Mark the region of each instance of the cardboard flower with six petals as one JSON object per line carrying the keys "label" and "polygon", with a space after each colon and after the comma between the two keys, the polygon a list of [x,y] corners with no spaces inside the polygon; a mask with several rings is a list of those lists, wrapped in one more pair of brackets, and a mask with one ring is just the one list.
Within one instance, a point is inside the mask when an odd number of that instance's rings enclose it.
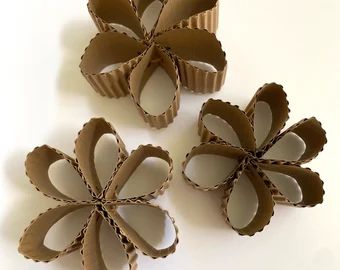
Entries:
{"label": "cardboard flower with six petals", "polygon": [[[153,127],[160,128],[167,127],[174,119],[180,106],[180,85],[184,86],[195,92],[207,93],[219,90],[225,81],[227,66],[226,56],[214,34],[218,25],[218,0],[163,0],[161,10],[157,20],[152,30],[148,33],[141,20],[146,8],[156,0],[90,0],[88,5],[89,11],[100,33],[93,39],[83,55],[80,66],[82,73],[97,93],[104,96],[117,98],[130,95],[143,119]],[[141,94],[146,83],[157,67],[163,68],[169,76],[175,88],[173,100],[167,109],[160,115],[151,114],[141,106]],[[133,31],[137,38],[130,36],[123,32],[119,32],[113,25],[121,25]],[[189,61],[204,62],[213,66],[215,70],[207,70],[194,65]],[[106,66],[117,63],[121,65],[112,71],[105,71]]]}
{"label": "cardboard flower with six petals", "polygon": [[[38,261],[49,262],[80,248],[83,259],[84,269],[102,270],[107,269],[102,255],[99,234],[102,222],[107,222],[121,243],[121,248],[125,251],[130,269],[137,269],[136,257],[136,249],[153,258],[165,257],[174,252],[178,242],[177,231],[174,221],[167,212],[156,206],[150,204],[149,200],[155,198],[167,188],[172,177],[173,164],[168,152],[151,145],[143,145],[128,155],[123,142],[111,125],[103,119],[91,119],[80,132],[75,144],[75,159],[57,150],[46,145],[36,148],[27,156],[26,165],[27,174],[32,184],[45,195],[57,201],[63,202],[63,204],[47,211],[36,218],[25,231],[20,241],[19,250],[25,257]],[[138,229],[123,216],[119,210],[123,207],[145,207],[151,210],[163,219],[168,219],[172,227],[174,235],[173,243],[166,247],[160,249],[145,239]],[[44,242],[47,234],[54,224],[69,214],[84,208],[89,208],[89,217],[83,228],[67,247],[60,251],[47,247]],[[150,157],[164,160],[168,166],[166,179],[159,179],[151,192],[147,193],[141,189],[129,197],[121,197],[121,192],[128,182],[130,177],[143,161]],[[64,160],[71,164],[81,177],[93,199],[80,201],[72,198],[58,190],[52,182],[49,176],[49,167],[59,160]],[[118,158],[116,167],[107,185],[103,188],[97,174],[94,159],[94,149],[99,139],[106,134],[112,134],[116,139],[116,145],[118,149]],[[151,225],[154,231],[156,225]]]}
{"label": "cardboard flower with six petals", "polygon": [[[275,202],[287,203],[297,206],[313,206],[322,203],[324,194],[323,183],[318,174],[300,165],[308,162],[318,155],[327,141],[325,132],[316,118],[304,119],[291,127],[282,132],[289,115],[288,101],[281,85],[273,83],[265,85],[259,89],[244,111],[240,110],[238,106],[219,100],[208,100],[202,107],[199,117],[199,133],[201,137],[202,144],[192,149],[184,163],[183,175],[187,182],[196,188],[206,191],[220,189],[224,190],[222,209],[227,223],[231,224],[228,212],[228,205],[234,189],[242,174],[247,176],[257,196],[258,205],[256,212],[247,225],[232,228],[242,235],[252,235],[261,230],[268,224],[274,212],[273,209]],[[187,175],[186,170],[189,163],[193,158],[202,155],[213,155],[222,156],[236,161],[236,167],[230,172],[228,171],[223,179],[216,179],[217,184],[212,186],[197,183]],[[289,160],[275,159],[266,159],[265,155],[274,146],[290,134],[296,134],[304,143],[304,152],[300,157]],[[235,132],[240,142],[240,147],[232,145],[218,136],[208,129],[202,118],[209,114],[216,116],[227,122]],[[266,103],[270,107],[272,123],[267,123],[270,127],[262,143],[257,143],[254,134],[254,122],[255,106],[261,102]],[[301,197],[298,201],[294,201],[281,191],[271,180],[272,173],[277,173],[295,180],[301,192]],[[214,170],[213,166],[208,170]]]}

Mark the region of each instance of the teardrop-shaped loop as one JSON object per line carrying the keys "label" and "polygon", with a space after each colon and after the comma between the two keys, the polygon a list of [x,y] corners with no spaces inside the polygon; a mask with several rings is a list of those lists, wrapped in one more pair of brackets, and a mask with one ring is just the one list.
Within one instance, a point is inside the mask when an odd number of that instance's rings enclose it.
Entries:
{"label": "teardrop-shaped loop", "polygon": [[[271,114],[272,122],[267,124],[271,126],[268,133],[265,137],[261,143],[257,142],[257,149],[261,149],[265,147],[279,133],[284,126],[289,117],[289,111],[287,97],[286,93],[284,91],[282,86],[275,83],[269,83],[271,84],[266,84],[258,90],[246,108],[245,111],[253,126],[255,117],[256,107],[260,102],[264,102],[269,105]],[[257,129],[256,125],[254,128]]]}
{"label": "teardrop-shaped loop", "polygon": [[[70,244],[61,251],[53,250],[45,246],[44,241],[47,234],[54,224],[69,214],[80,209],[90,206],[88,205],[74,205],[70,204],[65,206],[59,206],[55,208],[51,209],[40,215],[35,219],[25,231],[24,234],[20,240],[19,248],[19,252],[28,258],[32,259],[36,261],[47,262],[54,260],[61,256],[65,255],[78,249],[81,247],[81,242],[83,238],[83,229],[74,237],[76,238],[70,240]],[[89,214],[90,216],[90,209]]]}
{"label": "teardrop-shaped loop", "polygon": [[[26,173],[30,180],[37,190],[41,192],[46,196],[50,197],[58,201],[71,202],[76,202],[77,200],[68,196],[60,191],[52,182],[49,175],[49,170],[52,165],[60,160],[64,160],[69,163],[74,169],[78,174],[77,165],[75,160],[69,156],[51,147],[45,145],[40,147],[35,148],[32,152],[28,154],[25,164],[26,169]],[[76,181],[76,179],[68,179],[68,181]],[[79,184],[85,184],[82,180]],[[89,198],[83,199],[85,201]]]}
{"label": "teardrop-shaped loop", "polygon": [[218,0],[172,0],[166,2],[160,16],[157,24],[155,28],[155,32],[159,33],[174,27],[188,27],[192,28],[205,29],[211,32],[216,32],[218,25]]}
{"label": "teardrop-shaped loop", "polygon": [[288,202],[297,206],[303,206],[301,207],[310,206],[314,206],[323,202],[324,191],[323,186],[323,182],[320,178],[319,174],[314,172],[309,169],[303,168],[297,165],[282,164],[262,163],[264,164],[259,164],[260,168],[266,173],[266,171],[278,173],[288,176],[294,179],[297,183],[302,193],[302,197],[300,201],[292,201],[284,195],[280,189],[278,189],[279,193],[274,197],[277,201],[282,202]]}
{"label": "teardrop-shaped loop", "polygon": [[[206,191],[215,190],[224,185],[238,178],[242,172],[244,168],[244,161],[246,154],[242,149],[238,148],[225,144],[205,143],[193,148],[191,152],[187,154],[185,162],[183,164],[183,169],[182,173],[185,180],[191,185],[198,189]],[[196,174],[195,180],[187,169],[194,158],[205,156],[206,155],[211,158],[215,156],[222,157],[228,159],[224,163],[224,171],[223,176],[218,179],[209,179],[208,183],[199,181]],[[205,165],[204,169],[209,172],[211,178],[211,171],[218,170],[213,166],[208,166],[208,164],[203,164]],[[214,183],[210,184],[212,180]]]}
{"label": "teardrop-shaped loop", "polygon": [[128,155],[124,144],[122,140],[110,123],[105,121],[105,119],[101,118],[93,118],[87,123],[83,127],[83,128],[79,133],[78,137],[75,143],[75,152],[77,159],[78,164],[84,180],[87,184],[93,195],[96,197],[100,196],[102,191],[104,187],[102,187],[99,179],[97,173],[94,160],[94,153],[96,145],[99,139],[105,134],[112,134],[116,139],[116,144],[118,148],[118,159],[117,164],[123,160],[125,160]]}
{"label": "teardrop-shaped loop", "polygon": [[[149,200],[155,198],[159,195],[164,193],[166,187],[167,189],[172,178],[173,168],[173,162],[169,155],[169,153],[159,147],[155,147],[151,145],[142,145],[137,148],[123,163],[119,168],[115,175],[114,175],[112,183],[105,189],[105,199],[108,201],[115,201],[118,199],[131,199],[129,200],[140,199]],[[143,186],[131,196],[127,197],[120,197],[120,193],[122,190],[128,183],[131,178],[131,176],[142,163],[142,162],[151,157],[159,159],[163,161],[167,164],[167,170],[165,174],[158,174],[154,175],[152,167],[146,168],[144,173],[147,175],[138,181],[145,181],[140,183]]]}
{"label": "teardrop-shaped loop", "polygon": [[[105,207],[110,216],[119,228],[122,234],[128,238],[130,242],[146,255],[156,258],[166,257],[175,251],[178,243],[178,230],[173,219],[167,211],[161,209],[160,207],[152,205],[146,202],[138,201],[133,202],[123,202],[112,205],[106,205]],[[131,221],[131,216],[125,216],[120,210],[120,208],[130,207],[134,207],[137,209],[134,213],[133,219]],[[165,232],[165,230],[171,231],[171,239],[165,243],[161,243],[160,247],[158,247],[158,243],[162,240],[160,239],[169,232]]]}
{"label": "teardrop-shaped loop", "polygon": [[[130,92],[140,114],[149,125],[158,129],[166,127],[171,123],[177,115],[177,112],[179,108],[180,96],[180,84],[178,72],[176,65],[172,57],[165,51],[152,44],[147,50],[132,71],[129,78],[129,82]],[[169,76],[173,83],[175,89],[172,101],[168,108],[160,115],[153,115],[146,111],[140,104],[141,98],[141,94],[145,85],[155,70],[159,66],[163,68]]]}
{"label": "teardrop-shaped loop", "polygon": [[[155,37],[155,41],[165,48],[169,49],[172,54],[176,56],[182,85],[195,92],[206,93],[220,90],[225,81],[227,69],[226,55],[222,48],[221,43],[217,40],[216,35],[205,30],[185,28],[176,28],[159,34]],[[206,63],[212,65],[217,71],[209,71],[193,65],[190,61],[194,61]]]}
{"label": "teardrop-shaped loop", "polygon": [[[296,124],[289,128],[273,139],[271,143],[266,146],[263,150],[265,154],[264,158],[266,158],[266,155],[282,142],[283,142],[285,138],[291,134],[297,135],[300,140],[304,143],[304,150],[301,156],[289,159],[283,158],[286,161],[292,162],[296,162],[297,164],[306,163],[313,159],[322,151],[324,146],[327,142],[326,133],[322,127],[320,122],[315,118],[313,117],[308,119],[307,118],[302,120]],[[270,159],[282,159],[280,155],[278,156],[274,155],[270,155]],[[283,147],[289,148],[289,145],[283,145]]]}
{"label": "teardrop-shaped loop", "polygon": [[242,148],[246,149],[248,151],[255,151],[255,140],[253,130],[248,118],[243,111],[238,108],[238,106],[231,105],[230,103],[219,100],[210,99],[205,103],[204,103],[200,112],[198,126],[199,124],[199,133],[201,137],[201,142],[216,141],[223,141],[223,139],[217,136],[206,127],[203,120],[204,116],[210,114],[218,117],[227,122],[235,132],[240,142]]}
{"label": "teardrop-shaped loop", "polygon": [[[100,238],[101,229],[103,225],[103,217],[96,211],[94,211],[88,223],[84,237],[82,249],[82,253],[84,268],[87,270],[108,270],[107,266],[103,257],[103,253]],[[112,236],[118,239],[114,239],[120,242],[121,247],[126,255],[126,262],[129,266],[130,270],[137,270],[137,255],[134,248],[132,244],[128,243],[122,243],[117,228],[107,225],[111,227],[111,233],[116,235]]]}
{"label": "teardrop-shaped loop", "polygon": [[[270,189],[270,183],[268,179],[264,173],[260,170],[256,168],[251,165],[249,165],[244,172],[247,177],[250,181],[257,195],[258,201],[258,205],[257,210],[253,218],[246,226],[239,228],[232,227],[241,235],[247,235],[251,236],[258,232],[262,231],[265,226],[269,224],[270,220],[274,213],[273,206],[274,208],[274,203]],[[229,218],[228,213],[228,205],[229,201],[237,180],[232,182],[225,191],[225,195],[223,199],[223,212],[227,222],[232,225]]]}
{"label": "teardrop-shaped loop", "polygon": [[[144,44],[130,37],[125,34],[114,31],[115,32],[106,32],[98,34],[90,43],[86,49],[80,63],[81,72],[96,92],[103,96],[118,98],[125,96],[129,93],[127,79],[133,65],[138,61],[138,57],[147,48]],[[113,64],[118,64],[119,67],[107,72],[105,69]]]}
{"label": "teardrop-shaped loop", "polygon": [[99,31],[103,32],[116,29],[112,24],[121,25],[129,29],[135,33],[139,38],[144,39],[145,32],[141,24],[140,19],[134,7],[129,0],[89,0],[88,6],[89,12],[91,16]]}

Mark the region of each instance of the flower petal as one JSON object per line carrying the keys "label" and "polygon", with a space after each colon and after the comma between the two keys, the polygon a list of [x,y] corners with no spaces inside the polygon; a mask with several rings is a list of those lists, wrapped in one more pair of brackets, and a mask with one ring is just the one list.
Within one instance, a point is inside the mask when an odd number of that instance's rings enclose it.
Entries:
{"label": "flower petal", "polygon": [[248,118],[243,111],[238,108],[238,106],[231,105],[230,103],[219,100],[210,99],[205,103],[204,103],[200,112],[199,119],[199,133],[201,137],[202,142],[214,141],[215,140],[219,141],[223,141],[223,139],[219,137],[207,128],[204,123],[203,120],[204,117],[209,114],[216,116],[227,122],[235,132],[240,142],[241,147],[249,151],[255,151],[255,140],[253,130]]}
{"label": "flower petal", "polygon": [[[76,200],[66,195],[57,189],[50,179],[49,174],[49,169],[51,165],[60,160],[64,160],[68,162],[77,172],[77,164],[75,160],[69,156],[57,150],[46,145],[39,147],[35,148],[32,152],[28,154],[25,164],[26,169],[26,173],[30,180],[37,190],[41,192],[46,196],[50,197],[58,201],[71,202],[75,202]],[[70,179],[71,182],[75,179]]]}
{"label": "flower petal", "polygon": [[[295,162],[295,161],[299,164],[308,162],[316,157],[318,153],[322,151],[324,146],[327,142],[326,133],[324,129],[322,128],[321,124],[317,119],[313,117],[314,118],[304,119],[286,130],[275,138],[274,137],[273,141],[264,148],[264,152],[268,152],[284,139],[287,135],[292,133],[297,135],[304,142],[305,148],[304,152],[299,158],[295,158],[291,160],[286,161]],[[271,156],[271,159],[278,159],[274,156]]]}
{"label": "flower petal", "polygon": [[[179,108],[180,96],[180,85],[178,71],[174,61],[169,54],[155,46],[151,46],[145,53],[138,63],[134,68],[131,73],[129,79],[130,92],[139,112],[146,122],[150,124],[152,127],[161,128],[167,127],[171,123],[177,115],[177,112]],[[142,108],[140,104],[141,94],[146,83],[155,70],[159,65],[166,71],[173,83],[175,88],[174,96],[172,101],[167,110],[160,115],[152,115]]]}
{"label": "flower petal", "polygon": [[64,206],[59,206],[55,208],[51,209],[40,215],[36,220],[32,221],[30,225],[25,231],[20,241],[19,248],[19,252],[26,257],[32,259],[36,261],[48,262],[56,259],[61,256],[65,255],[74,251],[81,247],[81,243],[83,236],[83,230],[79,232],[79,233],[71,243],[64,250],[60,251],[53,250],[49,248],[44,245],[44,240],[48,232],[56,222],[57,222],[67,215],[73,212],[82,208],[88,207],[90,205],[72,205],[71,204]]}
{"label": "flower petal", "polygon": [[[165,189],[168,188],[170,180],[172,179],[173,163],[167,151],[165,151],[159,147],[155,147],[151,145],[143,145],[138,147],[138,149],[132,152],[130,156],[125,160],[113,177],[113,182],[109,185],[105,191],[105,200],[112,201],[119,199],[142,199],[149,200],[155,198],[160,194],[163,194]],[[138,191],[134,191],[134,193],[127,198],[125,197],[121,198],[120,194],[122,190],[129,182],[131,176],[142,163],[142,162],[151,157],[156,158],[166,162],[167,168],[166,174],[164,178],[158,174],[155,176],[151,167],[144,169],[143,173],[147,175],[142,178],[136,180],[145,182],[139,183]]]}
{"label": "flower petal", "polygon": [[289,110],[288,106],[288,102],[286,98],[286,94],[284,91],[282,86],[274,83],[269,83],[271,84],[266,84],[258,90],[248,105],[245,111],[247,115],[250,120],[252,125],[257,124],[254,123],[255,115],[255,111],[256,105],[260,102],[264,102],[268,104],[270,108],[272,121],[270,129],[263,142],[257,144],[257,148],[260,149],[266,146],[281,130],[284,126],[288,118]]}
{"label": "flower petal", "polygon": [[[258,205],[257,210],[253,218],[249,224],[242,228],[232,228],[235,230],[241,235],[247,235],[251,236],[258,232],[262,231],[265,226],[268,225],[273,214],[274,200],[273,202],[272,194],[269,188],[269,182],[267,178],[263,173],[252,166],[248,166],[244,172],[247,176],[254,188],[257,195],[258,201]],[[227,221],[230,225],[230,222],[227,209],[230,197],[236,182],[236,180],[231,183],[225,191],[225,195],[223,199],[223,212]]]}
{"label": "flower petal", "polygon": [[[125,96],[129,93],[127,81],[127,78],[133,66],[138,60],[138,56],[147,48],[144,44],[122,33],[116,32],[105,32],[97,35],[86,49],[80,64],[81,72],[96,92],[103,96],[113,97],[117,98]],[[112,64],[121,64],[118,68],[108,72],[103,72],[104,68]]]}
{"label": "flower petal", "polygon": [[309,169],[303,168],[297,165],[272,164],[268,163],[262,163],[264,164],[259,164],[260,168],[266,173],[266,171],[273,172],[285,175],[295,179],[297,183],[301,190],[302,196],[301,201],[297,202],[293,202],[281,193],[278,193],[274,198],[278,201],[285,201],[293,204],[297,206],[314,206],[318,204],[322,203],[323,199],[324,192],[323,187],[323,182],[320,178],[318,174],[314,172]]}
{"label": "flower petal", "polygon": [[188,27],[193,28],[206,29],[211,32],[215,32],[217,30],[218,22],[218,0],[172,0],[166,2],[164,6],[155,29],[156,33],[164,31],[175,26],[180,27]]}
{"label": "flower petal", "polygon": [[[225,57],[225,53],[215,35],[205,30],[184,28],[182,29],[175,29],[161,33],[155,37],[155,41],[164,47],[170,50],[170,52],[176,55],[182,84],[186,87],[193,91],[206,93],[218,91],[221,88],[225,81],[227,69],[227,62]],[[188,61],[196,61],[211,64],[217,71],[208,71],[193,65]]]}
{"label": "flower petal", "polygon": [[[205,143],[193,148],[191,152],[186,156],[186,160],[183,164],[183,170],[182,172],[183,176],[188,183],[198,189],[206,191],[215,190],[233,180],[239,177],[243,170],[245,165],[243,161],[247,154],[241,149],[229,145],[223,144],[209,143]],[[211,155],[225,157],[236,163],[237,165],[231,164],[232,169],[225,167],[226,171],[224,177],[220,179],[213,179],[215,184],[213,186],[205,185],[207,184],[198,183],[197,179],[192,179],[187,175],[186,170],[189,164],[193,158],[198,157],[204,155]],[[213,167],[207,167],[206,169],[210,171],[214,171],[216,169]]]}
{"label": "flower petal", "polygon": [[[94,211],[90,219],[86,229],[83,242],[82,253],[83,259],[84,269],[89,270],[107,270],[104,260],[101,248],[100,237],[100,231],[102,224],[103,219],[101,215],[96,211]],[[127,262],[131,269],[136,269],[137,265],[136,261],[137,257],[134,247],[130,244],[121,242],[122,248],[126,254],[127,258]],[[112,228],[112,233],[118,234],[116,228]],[[116,235],[117,239],[120,236]]]}
{"label": "flower petal", "polygon": [[96,170],[94,160],[94,151],[97,143],[101,137],[105,134],[111,134],[115,136],[117,142],[118,152],[118,159],[117,164],[126,158],[128,154],[127,154],[124,143],[110,123],[106,122],[103,118],[92,118],[89,122],[85,124],[83,128],[79,133],[79,135],[75,143],[75,152],[77,159],[78,164],[84,180],[87,184],[93,195],[98,197],[101,193],[103,188],[100,183]]}
{"label": "flower petal", "polygon": [[101,0],[89,0],[88,8],[91,16],[99,31],[104,32],[110,30],[114,30],[115,27],[109,24],[115,24],[122,25],[130,29],[139,37],[143,39],[145,32],[141,25],[141,22],[134,7],[129,0],[117,0],[113,1]]}
{"label": "flower petal", "polygon": [[[108,204],[106,208],[110,216],[118,227],[123,235],[135,246],[143,253],[154,258],[166,257],[167,256],[174,252],[178,243],[178,230],[173,219],[168,212],[158,207],[145,202],[138,201],[134,202],[124,202],[110,206]],[[166,239],[166,243],[161,243],[165,234],[166,237],[167,233],[171,233],[170,240]],[[133,215],[126,214],[125,210],[133,210],[132,208],[137,209],[133,213]],[[158,227],[163,225],[163,228]]]}

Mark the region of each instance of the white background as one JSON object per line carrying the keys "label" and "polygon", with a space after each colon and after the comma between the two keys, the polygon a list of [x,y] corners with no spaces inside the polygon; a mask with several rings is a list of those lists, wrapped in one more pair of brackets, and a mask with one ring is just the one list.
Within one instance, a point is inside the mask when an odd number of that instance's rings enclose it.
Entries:
{"label": "white background", "polygon": [[[110,100],[95,94],[79,72],[78,66],[83,50],[97,32],[87,12],[86,0],[14,0],[2,2],[0,55],[1,63],[1,127],[0,174],[1,183],[0,196],[0,269],[81,269],[80,256],[77,252],[50,264],[37,264],[25,259],[17,253],[18,240],[29,221],[54,203],[35,191],[24,174],[24,156],[36,146],[46,143],[71,154],[73,149],[73,141],[82,125],[94,116],[103,116],[115,126],[127,145],[129,152],[140,144],[153,143],[169,150],[175,162],[175,175],[170,190],[157,201],[173,215],[180,229],[180,243],[176,253],[166,259],[152,260],[141,256],[139,260],[140,269],[234,269],[292,269],[309,270],[324,269],[331,270],[340,269],[339,245],[340,241],[340,198],[339,194],[340,184],[338,171],[340,99],[339,89],[340,83],[340,2],[336,0],[293,0],[281,1],[263,0],[251,1],[221,0],[219,37],[227,54],[229,68],[227,82],[220,93],[202,96],[183,91],[179,115],[170,127],[159,131],[150,129],[141,119],[129,99]],[[244,107],[259,86],[274,81],[283,84],[287,93],[291,110],[289,124],[306,117],[316,116],[323,124],[329,141],[321,155],[307,166],[319,172],[325,182],[325,202],[316,208],[301,209],[277,205],[270,225],[262,232],[253,237],[241,237],[226,225],[221,216],[220,199],[216,194],[196,191],[184,182],[180,174],[182,161],[189,150],[199,143],[196,127],[196,119],[202,103],[210,97],[221,98]]]}

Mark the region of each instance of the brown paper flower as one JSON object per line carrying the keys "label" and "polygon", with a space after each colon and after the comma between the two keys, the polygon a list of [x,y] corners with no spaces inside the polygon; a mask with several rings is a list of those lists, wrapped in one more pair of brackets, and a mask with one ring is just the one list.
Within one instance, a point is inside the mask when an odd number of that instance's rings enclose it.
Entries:
{"label": "brown paper flower", "polygon": [[[273,84],[267,84],[260,88],[246,108],[245,112],[229,103],[211,99],[203,105],[199,118],[199,133],[203,142],[200,146],[194,147],[188,155],[184,165],[183,174],[188,183],[199,189],[207,191],[224,188],[223,212],[227,222],[230,223],[227,210],[228,202],[234,187],[243,172],[247,175],[256,192],[258,200],[257,212],[249,224],[241,228],[232,228],[242,235],[252,235],[264,228],[269,223],[272,216],[275,202],[283,202],[292,204],[296,206],[314,206],[322,202],[324,193],[323,183],[318,174],[300,165],[308,162],[317,156],[327,141],[325,132],[316,118],[304,119],[286,130],[281,132],[288,118],[289,111],[285,93],[281,85]],[[192,157],[205,154],[210,154],[222,156],[238,160],[238,166],[215,186],[210,187],[199,185],[186,175],[185,169]],[[305,150],[300,158],[293,160],[268,160],[264,158],[264,154],[289,133],[294,133],[305,142]],[[212,114],[224,120],[232,127],[239,139],[241,147],[232,146],[207,129],[203,122],[203,117],[208,114]],[[256,144],[253,127],[255,107],[258,102],[265,102],[269,105],[272,115],[272,121],[269,132],[261,145]],[[301,190],[302,200],[294,203],[281,193],[264,171],[270,171],[286,175],[295,179]]]}
{"label": "brown paper flower", "polygon": [[[225,81],[227,66],[224,52],[214,33],[218,24],[218,0],[162,0],[163,5],[157,21],[150,33],[147,32],[140,19],[148,5],[157,0],[117,0],[113,1],[101,0],[90,0],[88,5],[89,11],[97,27],[101,33],[96,36],[85,51],[80,66],[82,73],[95,90],[103,96],[119,98],[127,95],[131,96],[144,120],[153,127],[160,128],[167,127],[173,120],[179,108],[180,90],[180,83],[194,92],[213,92],[219,90]],[[144,85],[158,66],[163,67],[173,82],[176,89],[172,103],[162,115],[153,115],[144,110],[140,104],[140,98]],[[122,25],[130,29],[137,35],[138,39],[129,36],[125,33],[119,33],[111,24],[113,23]],[[198,61],[208,63],[216,68],[216,72],[211,72],[192,65],[189,60]],[[120,67],[112,71],[103,73],[103,68],[114,63],[122,63]]]}
{"label": "brown paper flower", "polygon": [[[108,122],[101,118],[90,120],[80,132],[75,144],[75,159],[57,150],[46,145],[36,148],[27,156],[26,165],[27,174],[32,184],[45,195],[64,204],[48,211],[38,216],[25,231],[20,241],[19,250],[25,257],[38,261],[48,262],[69,253],[81,248],[83,259],[84,269],[102,270],[107,269],[102,257],[99,240],[99,233],[101,224],[104,220],[112,227],[127,255],[127,261],[131,269],[137,269],[135,248],[154,258],[165,257],[174,251],[178,242],[177,233],[177,228],[168,213],[160,208],[149,203],[149,200],[155,198],[167,188],[172,177],[173,164],[168,152],[163,150],[159,147],[148,145],[141,146],[129,156],[120,137]],[[158,249],[148,242],[119,214],[118,209],[123,206],[143,207],[150,207],[163,216],[170,219],[176,232],[176,239],[168,248]],[[138,166],[148,157],[154,157],[166,161],[169,167],[167,176],[151,194],[139,194],[135,197],[127,198],[120,198],[120,192]],[[91,207],[88,220],[84,227],[70,244],[63,251],[52,250],[44,245],[44,240],[51,227],[62,218],[72,212],[85,207]],[[92,197],[92,200],[78,201],[60,192],[51,182],[48,173],[50,166],[58,160],[65,160],[70,163],[79,174],[83,180]],[[94,150],[97,142],[105,134],[113,134],[116,138],[119,156],[116,167],[109,181],[105,187],[101,186],[94,164]]]}

